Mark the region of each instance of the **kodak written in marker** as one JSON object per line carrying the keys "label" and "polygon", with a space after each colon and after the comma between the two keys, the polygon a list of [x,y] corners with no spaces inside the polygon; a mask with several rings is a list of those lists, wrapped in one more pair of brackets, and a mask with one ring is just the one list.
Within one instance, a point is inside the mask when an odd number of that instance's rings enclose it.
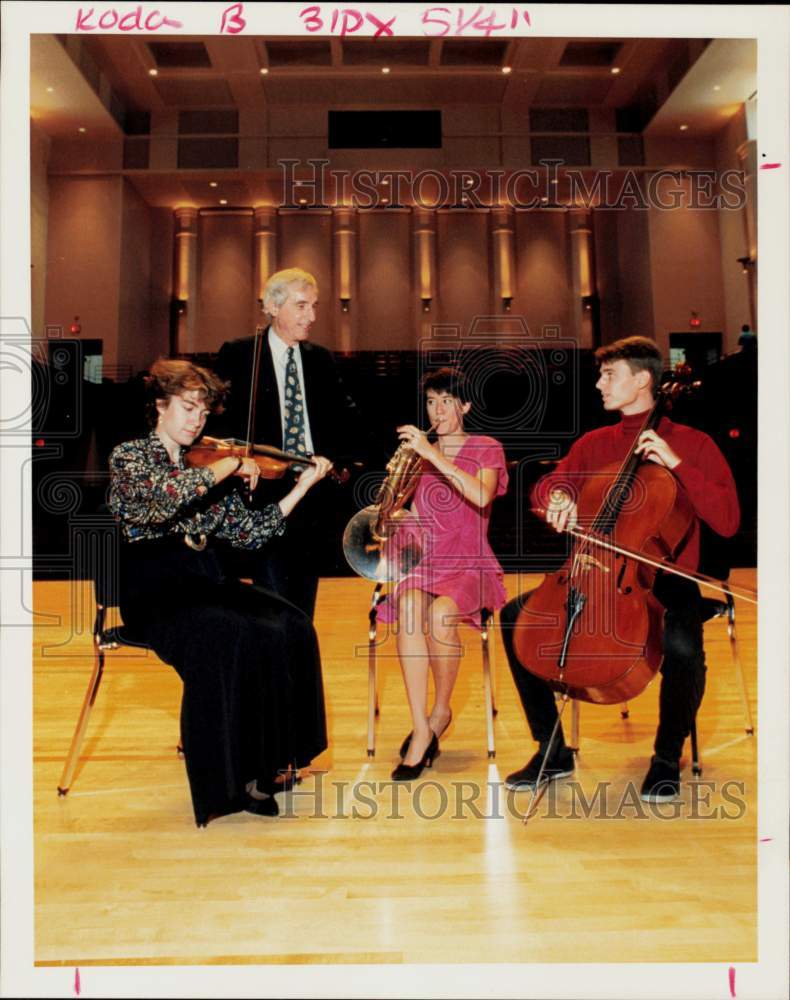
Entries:
{"label": "kodak written in marker", "polygon": [[125,13],[114,8],[105,8],[98,11],[93,7],[85,9],[79,7],[76,17],[75,32],[99,30],[105,31],[116,29],[123,31],[156,31],[162,28],[179,29],[183,26],[182,22],[167,17],[157,9],[145,11],[141,4]]}

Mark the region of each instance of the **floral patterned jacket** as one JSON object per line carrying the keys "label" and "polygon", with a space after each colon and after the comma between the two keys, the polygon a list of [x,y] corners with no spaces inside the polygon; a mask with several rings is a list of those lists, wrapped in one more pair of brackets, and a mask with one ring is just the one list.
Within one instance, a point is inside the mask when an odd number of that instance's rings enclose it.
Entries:
{"label": "floral patterned jacket", "polygon": [[156,432],[152,431],[148,437],[123,443],[114,449],[110,457],[111,482],[109,504],[112,511],[121,524],[124,537],[131,542],[164,538],[171,535],[214,535],[238,548],[256,549],[285,531],[285,520],[278,504],[272,504],[259,511],[248,509],[236,489],[212,498],[210,490],[216,485],[213,472],[207,467],[187,468],[181,452],[177,465],[173,463]]}

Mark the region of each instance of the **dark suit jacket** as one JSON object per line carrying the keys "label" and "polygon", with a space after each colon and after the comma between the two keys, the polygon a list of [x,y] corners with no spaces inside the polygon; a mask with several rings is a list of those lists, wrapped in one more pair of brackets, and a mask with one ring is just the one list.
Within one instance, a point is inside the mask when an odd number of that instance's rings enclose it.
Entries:
{"label": "dark suit jacket", "polygon": [[[345,390],[330,351],[309,341],[300,344],[304,381],[304,389],[314,453],[328,457],[339,466],[345,461],[359,459],[364,446],[365,430],[358,409]],[[232,383],[224,414],[214,418],[207,432],[216,436],[246,438],[252,371],[254,337],[248,337],[226,342],[220,349],[215,366],[216,374]],[[258,383],[255,426],[253,441],[282,448],[282,425],[279,397],[267,330],[262,336],[262,351]]]}

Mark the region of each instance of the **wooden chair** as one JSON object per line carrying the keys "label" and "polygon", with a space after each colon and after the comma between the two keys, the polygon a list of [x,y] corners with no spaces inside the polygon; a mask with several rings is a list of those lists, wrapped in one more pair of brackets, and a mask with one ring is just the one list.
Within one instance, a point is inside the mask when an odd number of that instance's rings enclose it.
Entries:
{"label": "wooden chair", "polygon": [[[93,543],[90,547],[89,560],[92,573],[95,604],[95,614],[93,628],[93,644],[94,664],[57,790],[59,796],[65,796],[71,787],[93,707],[96,701],[104,670],[106,653],[127,646],[145,650],[150,648],[135,631],[124,625],[111,627],[106,626],[108,611],[118,605],[118,558],[119,534],[117,526],[111,518],[105,516],[100,523],[102,531],[93,533]],[[182,754],[180,742],[176,750]]]}
{"label": "wooden chair", "polygon": [[[368,651],[368,729],[367,754],[369,758],[375,757],[376,719],[380,715],[377,685],[377,608],[383,597],[383,584],[379,583],[374,588],[369,612]],[[487,748],[488,758],[493,759],[496,755],[494,731],[494,718],[497,713],[495,690],[495,665],[490,640],[490,632],[494,619],[493,612],[484,608],[481,612],[481,633],[483,676],[487,732]]]}

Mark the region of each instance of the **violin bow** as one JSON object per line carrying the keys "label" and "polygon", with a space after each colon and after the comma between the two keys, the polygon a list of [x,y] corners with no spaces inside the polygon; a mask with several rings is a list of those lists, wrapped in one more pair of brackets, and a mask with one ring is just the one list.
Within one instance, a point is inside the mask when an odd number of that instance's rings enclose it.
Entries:
{"label": "violin bow", "polygon": [[[252,455],[252,443],[254,439],[253,431],[255,425],[258,383],[259,379],[262,350],[262,335],[264,328],[261,326],[257,326],[254,333],[250,394],[248,410],[248,417],[245,450],[247,456]],[[248,493],[251,500],[253,491],[249,490]]]}

